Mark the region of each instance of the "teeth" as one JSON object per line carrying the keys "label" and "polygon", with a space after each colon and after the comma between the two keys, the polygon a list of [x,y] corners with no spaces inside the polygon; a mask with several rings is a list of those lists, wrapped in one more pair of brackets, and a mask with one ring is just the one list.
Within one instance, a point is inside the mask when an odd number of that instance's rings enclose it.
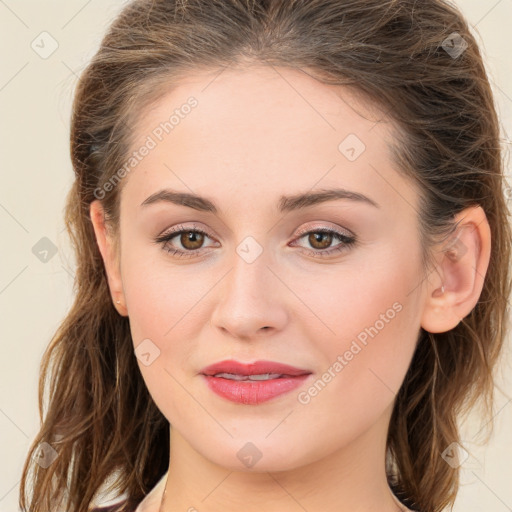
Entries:
{"label": "teeth", "polygon": [[261,374],[257,375],[253,375],[249,376],[249,380],[266,380],[275,379],[281,377],[281,374]]}
{"label": "teeth", "polygon": [[258,381],[274,379],[278,378],[282,376],[281,374],[262,374],[246,376],[227,373],[219,373],[214,375],[215,377],[219,377],[227,379],[240,381],[247,380],[254,380]]}
{"label": "teeth", "polygon": [[214,375],[215,377],[219,377],[228,379],[233,380],[246,380],[246,377],[244,376],[226,373],[219,373]]}

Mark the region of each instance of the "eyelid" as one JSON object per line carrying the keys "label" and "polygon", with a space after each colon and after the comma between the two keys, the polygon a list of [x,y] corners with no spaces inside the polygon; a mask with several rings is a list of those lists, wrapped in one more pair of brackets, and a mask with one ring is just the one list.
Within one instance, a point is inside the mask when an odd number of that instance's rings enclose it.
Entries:
{"label": "eyelid", "polygon": [[216,239],[209,230],[196,224],[196,223],[192,222],[191,226],[186,226],[182,224],[176,225],[169,229],[164,231],[162,234],[158,235],[157,240],[168,236],[172,234],[178,233],[182,231],[196,231],[201,232],[213,239]]}
{"label": "eyelid", "polygon": [[343,236],[350,237],[355,237],[355,234],[349,230],[345,228],[341,228],[333,225],[329,226],[325,221],[323,222],[317,222],[317,224],[309,225],[306,227],[302,228],[297,232],[295,236],[299,237],[304,234],[317,230],[331,230],[336,232]]}

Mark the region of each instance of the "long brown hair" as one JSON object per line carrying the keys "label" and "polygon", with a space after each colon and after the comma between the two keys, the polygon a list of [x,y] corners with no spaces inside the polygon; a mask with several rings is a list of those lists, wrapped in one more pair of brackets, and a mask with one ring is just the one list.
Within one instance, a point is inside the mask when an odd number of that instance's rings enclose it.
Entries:
{"label": "long brown hair", "polygon": [[[396,129],[395,159],[397,168],[421,190],[421,240],[425,251],[425,274],[432,244],[453,232],[453,216],[468,206],[481,205],[491,228],[491,258],[480,299],[470,314],[449,332],[434,334],[422,330],[415,354],[396,399],[387,441],[388,480],[397,497],[407,506],[426,512],[437,512],[454,503],[459,483],[459,470],[446,463],[441,454],[452,442],[461,442],[457,422],[481,398],[491,428],[494,375],[506,333],[507,302],[510,292],[511,231],[505,193],[500,127],[490,86],[479,49],[460,11],[443,0],[135,0],[114,20],[99,49],[79,79],[74,100],[71,133],[71,157],[76,178],[67,198],[65,219],[77,259],[74,304],[54,336],[42,360],[39,393],[41,428],[33,443],[24,466],[19,503],[23,511],[46,512],[62,507],[68,512],[85,512],[106,478],[115,474],[114,489],[127,497],[127,508],[136,506],[167,470],[169,459],[169,424],[150,397],[136,362],[127,319],[114,309],[88,209],[100,190],[122,166],[129,154],[137,115],[190,71],[217,69],[250,61],[311,71],[323,83],[351,86],[388,113]],[[118,233],[120,184],[102,198],[110,229]],[[56,459],[46,468],[32,461],[43,442],[56,451]]]}

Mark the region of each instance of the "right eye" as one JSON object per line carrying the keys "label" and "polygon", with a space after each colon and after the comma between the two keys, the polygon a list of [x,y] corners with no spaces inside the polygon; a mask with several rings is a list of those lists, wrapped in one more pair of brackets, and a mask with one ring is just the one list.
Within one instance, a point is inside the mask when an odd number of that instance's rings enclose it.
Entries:
{"label": "right eye", "polygon": [[[155,240],[155,242],[163,244],[163,249],[172,255],[179,257],[191,257],[197,254],[203,244],[206,237],[210,237],[208,233],[196,227],[188,228],[181,225],[159,236]],[[174,247],[171,243],[177,236],[179,242],[184,249]]]}

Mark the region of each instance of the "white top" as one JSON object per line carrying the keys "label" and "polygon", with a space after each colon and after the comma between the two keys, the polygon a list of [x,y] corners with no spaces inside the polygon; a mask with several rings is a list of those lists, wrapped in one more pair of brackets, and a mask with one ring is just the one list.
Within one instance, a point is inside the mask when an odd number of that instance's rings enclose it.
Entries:
{"label": "white top", "polygon": [[135,512],[158,512],[161,503],[164,490],[167,478],[168,471],[166,472],[155,486],[145,497],[135,510]]}

